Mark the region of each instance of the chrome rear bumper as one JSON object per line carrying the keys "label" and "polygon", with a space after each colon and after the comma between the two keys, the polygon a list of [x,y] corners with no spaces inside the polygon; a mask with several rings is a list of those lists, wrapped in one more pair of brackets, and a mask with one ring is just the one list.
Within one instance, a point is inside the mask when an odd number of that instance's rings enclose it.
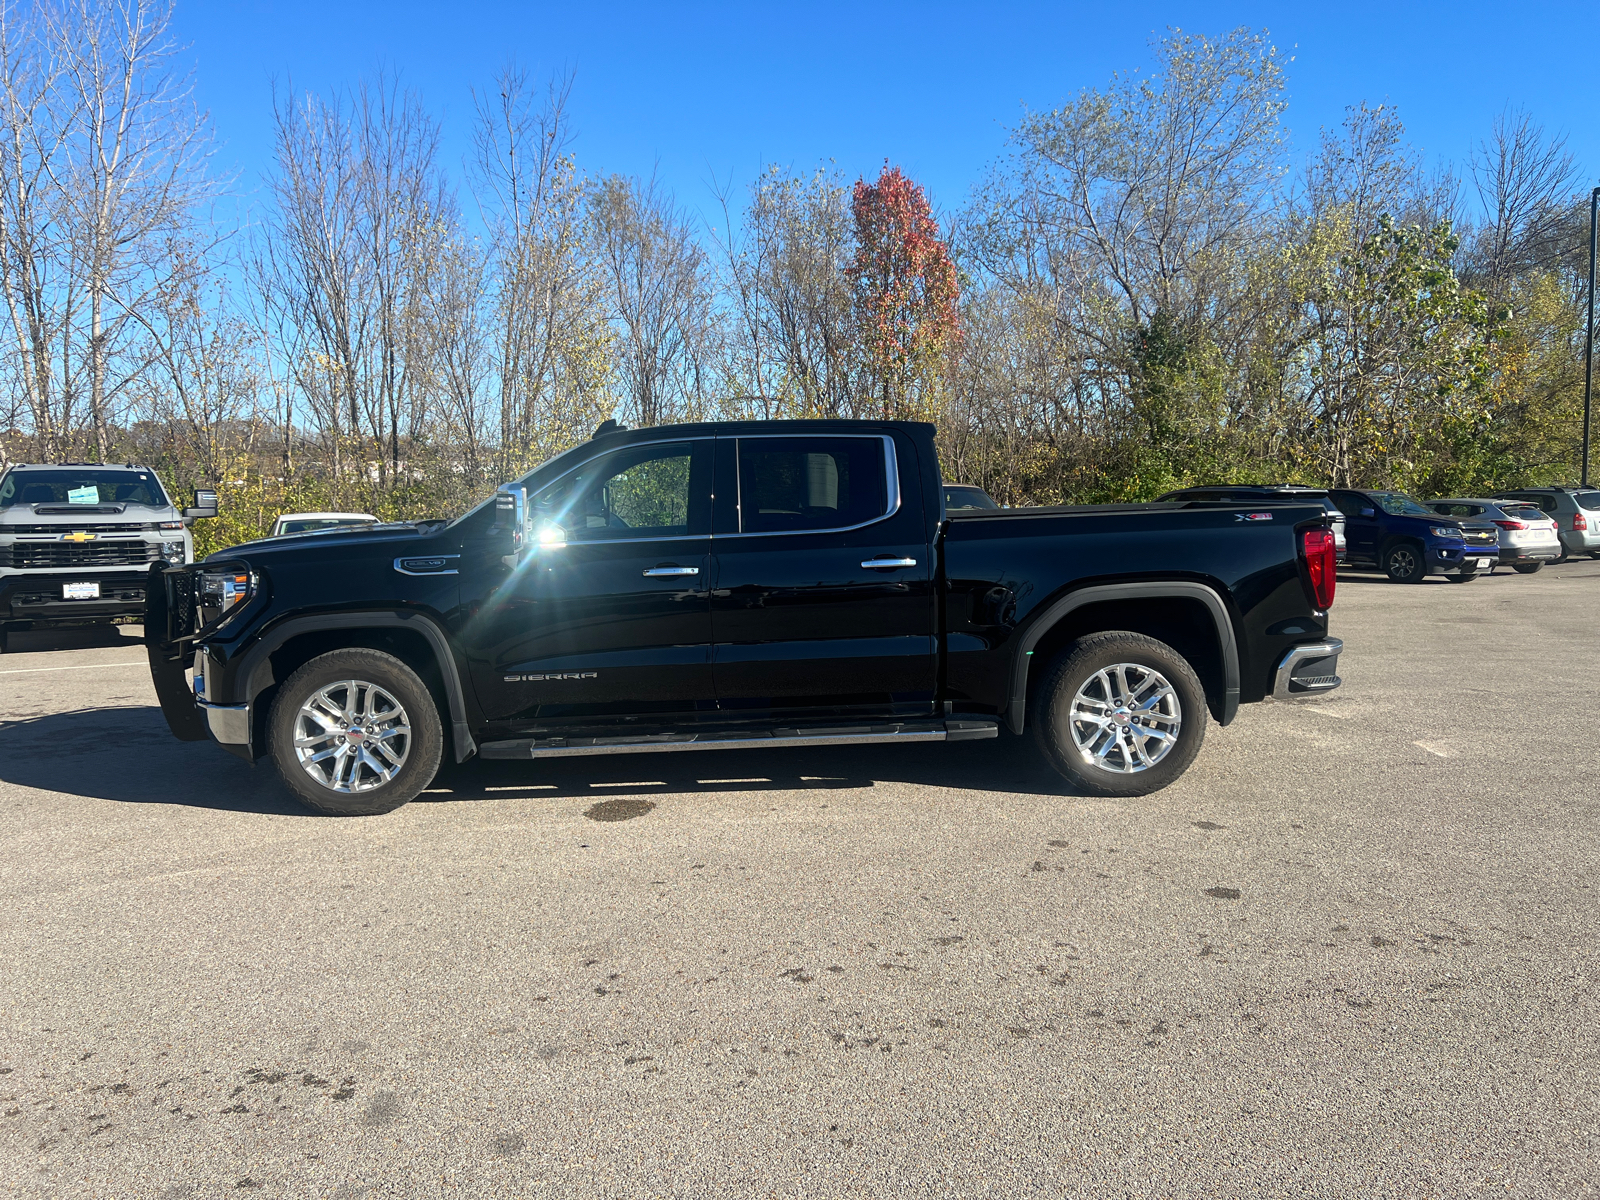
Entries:
{"label": "chrome rear bumper", "polygon": [[1341,638],[1327,638],[1322,641],[1294,647],[1281,659],[1276,672],[1273,691],[1274,699],[1299,699],[1321,694],[1338,688],[1343,682],[1337,674],[1337,661],[1343,645]]}

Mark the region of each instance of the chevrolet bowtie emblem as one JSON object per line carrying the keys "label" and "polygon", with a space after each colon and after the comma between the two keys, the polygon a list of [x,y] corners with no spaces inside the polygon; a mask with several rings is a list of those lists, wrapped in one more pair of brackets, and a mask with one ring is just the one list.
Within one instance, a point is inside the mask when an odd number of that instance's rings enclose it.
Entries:
{"label": "chevrolet bowtie emblem", "polygon": [[62,535],[61,540],[80,544],[86,542],[96,540],[97,536],[96,534],[84,531],[74,531],[70,533]]}

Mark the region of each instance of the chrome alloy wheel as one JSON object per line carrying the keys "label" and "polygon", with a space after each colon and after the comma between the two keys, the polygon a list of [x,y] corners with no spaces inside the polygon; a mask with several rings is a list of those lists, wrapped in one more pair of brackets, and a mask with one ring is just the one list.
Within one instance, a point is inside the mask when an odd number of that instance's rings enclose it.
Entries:
{"label": "chrome alloy wheel", "polygon": [[1167,679],[1152,668],[1131,662],[1107,666],[1091,675],[1076,692],[1069,709],[1069,722],[1078,752],[1088,765],[1117,774],[1133,774],[1154,767],[1174,749],[1182,724],[1182,711],[1178,696]]}
{"label": "chrome alloy wheel", "polygon": [[347,680],[328,684],[310,696],[297,713],[294,726],[294,751],[304,771],[323,788],[344,793],[369,791],[387,784],[403,768],[410,750],[411,730],[405,709],[392,695],[370,682]]}

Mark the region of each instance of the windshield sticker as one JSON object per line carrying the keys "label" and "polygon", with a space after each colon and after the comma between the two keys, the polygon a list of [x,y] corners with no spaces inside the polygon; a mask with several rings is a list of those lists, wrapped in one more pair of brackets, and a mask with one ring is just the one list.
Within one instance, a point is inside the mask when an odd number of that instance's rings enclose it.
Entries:
{"label": "windshield sticker", "polygon": [[96,505],[100,503],[98,486],[90,485],[87,486],[69,489],[67,494],[68,502],[72,504],[79,504]]}

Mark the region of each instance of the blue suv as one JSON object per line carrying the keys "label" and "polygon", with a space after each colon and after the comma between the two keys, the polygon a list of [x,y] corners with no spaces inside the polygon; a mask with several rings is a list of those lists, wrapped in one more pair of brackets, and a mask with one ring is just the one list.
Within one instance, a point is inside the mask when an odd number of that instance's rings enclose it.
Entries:
{"label": "blue suv", "polygon": [[1331,497],[1346,517],[1347,558],[1353,567],[1382,570],[1394,582],[1419,583],[1429,574],[1442,574],[1454,582],[1465,582],[1490,571],[1498,560],[1498,531],[1490,524],[1481,529],[1444,517],[1400,492],[1330,489]]}

